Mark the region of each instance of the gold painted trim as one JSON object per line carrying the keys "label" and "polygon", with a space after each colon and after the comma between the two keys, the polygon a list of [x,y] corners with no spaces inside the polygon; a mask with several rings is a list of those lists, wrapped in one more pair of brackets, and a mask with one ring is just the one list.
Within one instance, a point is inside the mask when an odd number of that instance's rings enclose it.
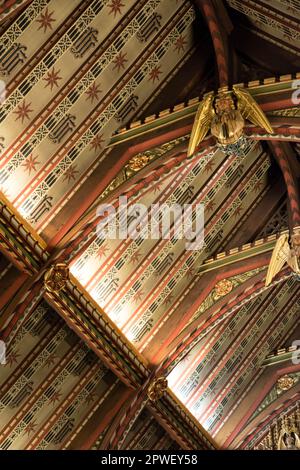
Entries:
{"label": "gold painted trim", "polygon": [[184,412],[199,430],[206,438],[215,448],[217,451],[220,447],[219,446],[214,439],[208,432],[192,414],[182,402],[174,393],[168,386],[166,393],[171,397],[171,398]]}
{"label": "gold painted trim", "polygon": [[98,311],[100,312],[106,322],[110,324],[111,328],[116,332],[116,334],[120,336],[122,340],[128,348],[137,358],[142,364],[145,368],[149,368],[149,363],[141,354],[132,344],[127,338],[124,334],[108,315],[100,306],[90,295],[78,280],[70,273],[69,278],[69,282],[75,286],[83,295],[86,300]]}
{"label": "gold painted trim", "polygon": [[11,213],[17,220],[29,233],[32,237],[34,239],[38,242],[43,250],[47,250],[47,244],[36,231],[21,215],[13,205],[6,197],[3,193],[3,192],[0,191],[0,203],[1,203],[8,208],[8,209]]}

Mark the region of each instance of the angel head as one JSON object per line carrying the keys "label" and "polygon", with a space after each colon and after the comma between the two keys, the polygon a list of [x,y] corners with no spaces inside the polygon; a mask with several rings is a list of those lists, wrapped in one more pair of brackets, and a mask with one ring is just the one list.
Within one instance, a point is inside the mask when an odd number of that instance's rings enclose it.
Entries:
{"label": "angel head", "polygon": [[242,135],[245,122],[239,110],[236,108],[232,92],[221,91],[216,97],[214,101],[214,106],[215,114],[212,119],[211,126],[211,132],[216,138],[220,145],[227,145],[236,143]]}
{"label": "angel head", "polygon": [[221,90],[215,98],[214,102],[214,106],[216,114],[220,115],[224,112],[227,112],[236,109],[236,108],[231,92],[222,91]]}
{"label": "angel head", "polygon": [[300,448],[300,439],[297,430],[294,428],[286,428],[284,427],[281,432],[278,441],[278,447],[277,445],[278,450],[299,450]]}
{"label": "angel head", "polygon": [[284,436],[284,441],[285,443],[288,448],[291,447],[295,445],[295,439],[292,433],[286,433],[285,438]]}
{"label": "angel head", "polygon": [[300,256],[300,227],[295,227],[291,236],[292,246],[296,256],[299,258]]}

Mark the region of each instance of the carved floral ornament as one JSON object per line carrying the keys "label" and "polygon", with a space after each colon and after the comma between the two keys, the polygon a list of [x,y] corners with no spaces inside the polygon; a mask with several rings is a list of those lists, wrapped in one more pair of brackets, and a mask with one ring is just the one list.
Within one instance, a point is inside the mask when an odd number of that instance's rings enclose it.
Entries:
{"label": "carved floral ornament", "polygon": [[279,391],[286,391],[290,389],[293,386],[295,382],[294,378],[286,374],[278,379],[277,382],[277,387]]}
{"label": "carved floral ornament", "polygon": [[51,266],[49,270],[45,273],[44,279],[44,283],[47,291],[51,292],[56,293],[60,292],[65,286],[69,278],[69,269],[67,265],[63,263],[58,263],[52,266]]}
{"label": "carved floral ornament", "polygon": [[215,293],[214,297],[217,298],[222,297],[230,293],[233,288],[233,284],[231,280],[229,279],[224,279],[217,282],[214,288]]}
{"label": "carved floral ornament", "polygon": [[163,377],[158,377],[150,384],[148,390],[147,394],[150,401],[154,402],[158,401],[162,397],[168,386],[167,378]]}
{"label": "carved floral ornament", "polygon": [[128,167],[133,171],[137,172],[138,171],[148,164],[150,160],[150,156],[146,155],[140,155],[133,157],[128,163]]}

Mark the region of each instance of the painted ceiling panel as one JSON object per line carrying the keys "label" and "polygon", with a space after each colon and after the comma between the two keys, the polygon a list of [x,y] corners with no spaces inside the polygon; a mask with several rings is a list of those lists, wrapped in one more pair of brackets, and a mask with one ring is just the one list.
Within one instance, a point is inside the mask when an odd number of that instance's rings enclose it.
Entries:
{"label": "painted ceiling panel", "polygon": [[[114,131],[140,109],[144,102],[154,95],[176,68],[183,66],[186,54],[193,48],[192,25],[195,12],[188,1],[177,1],[171,9],[169,0],[125,1],[95,0],[91,2],[60,2],[53,0],[49,2],[34,1],[16,21],[2,37],[2,63],[0,58],[2,78],[7,84],[7,96],[1,110],[0,135],[2,139],[2,148],[0,182],[1,188],[20,213],[40,231],[70,198],[92,170],[107,156],[107,151],[102,151]],[[18,79],[23,74],[24,80]]]}
{"label": "painted ceiling panel", "polygon": [[173,450],[178,449],[178,444],[176,444],[158,423],[148,410],[144,410],[136,421],[133,427],[128,435],[124,444],[124,447],[129,450],[153,450],[161,448],[168,450]]}
{"label": "painted ceiling panel", "polygon": [[[126,405],[133,393],[92,353],[87,344],[108,361],[114,372],[138,389],[153,368],[161,366],[171,389],[192,414],[192,417],[167,389],[158,409],[153,403],[138,416],[123,445],[130,449],[178,449],[173,437],[188,447],[203,444],[201,424],[217,442],[224,443],[233,429],[241,421],[240,408],[250,393],[261,405],[251,419],[258,422],[274,394],[259,398],[258,388],[264,372],[264,360],[270,352],[286,343],[299,323],[299,280],[286,271],[267,291],[263,284],[269,253],[255,253],[247,259],[243,245],[289,227],[289,201],[268,143],[245,139],[243,146],[223,150],[209,136],[191,158],[186,156],[192,108],[199,100],[174,108],[178,96],[173,97],[168,110],[155,109],[161,95],[167,87],[180,70],[185,98],[198,89],[218,88],[208,51],[212,51],[213,41],[207,42],[209,30],[206,25],[197,40],[195,3],[187,0],[35,0],[3,22],[0,43],[0,78],[7,91],[0,108],[0,188],[13,205],[8,224],[10,237],[5,256],[21,269],[28,268],[22,279],[6,258],[0,257],[0,282],[16,281],[0,309],[4,333],[10,332],[7,362],[0,375],[0,449],[73,449],[83,446],[99,449],[114,438],[103,428],[115,400],[128,420]],[[300,47],[298,24],[300,5],[296,0],[227,1],[220,11],[240,19],[252,38],[259,36],[296,56]],[[181,220],[179,213],[172,214],[170,235],[161,228],[161,238],[148,237],[153,219],[158,225],[163,218],[154,204],[192,205],[195,226],[196,205],[204,205],[204,245],[191,250],[187,238],[175,236]],[[137,237],[104,236],[96,230],[96,202],[110,202],[112,210],[120,208],[120,195],[129,202],[129,224],[139,221]],[[277,103],[286,84],[278,76],[258,89],[258,95],[280,122],[297,123],[297,110]],[[43,271],[62,257],[73,274],[62,291],[44,293]],[[52,233],[59,226],[58,246],[40,247],[35,231],[42,232],[53,223]],[[34,272],[33,280],[23,298],[27,303],[25,318],[18,319],[23,309],[13,295]],[[255,56],[246,71],[247,80],[265,76],[265,69],[261,64],[255,69]],[[299,144],[285,144],[296,177],[300,172],[293,150],[299,155]],[[77,207],[74,201],[99,174],[99,185],[87,187],[88,204]],[[189,417],[181,427],[181,418],[168,420],[163,407],[172,415],[173,404]],[[148,110],[152,102],[154,115],[131,125],[127,142],[125,126]],[[191,73],[185,63],[198,52],[201,71]],[[225,270],[229,248],[242,255],[235,265]],[[43,299],[35,309],[30,302],[38,303],[43,295],[58,309],[60,317]],[[188,439],[194,425],[202,439],[193,442]],[[221,36],[227,42],[231,26],[229,21]],[[15,209],[31,224],[29,228],[19,221]],[[213,272],[208,270],[214,261],[225,261]],[[175,432],[187,423],[194,423],[180,435]],[[18,330],[14,328],[14,306],[17,305]],[[34,254],[30,267],[20,261]],[[109,351],[109,339],[114,338],[116,348]],[[183,111],[183,118],[173,118],[178,109]],[[161,116],[167,117],[163,125],[157,124]],[[106,228],[114,219],[106,216]],[[255,290],[260,282],[262,286],[259,295]],[[70,220],[63,218],[65,209]],[[102,344],[98,339],[107,334]]]}
{"label": "painted ceiling panel", "polygon": [[261,365],[267,354],[281,345],[289,337],[299,321],[299,283],[292,278],[283,284],[261,295],[254,301],[250,301],[236,313],[222,321],[212,332],[197,344],[194,348],[175,368],[169,376],[169,383],[171,388],[206,429],[214,436],[221,432],[222,428],[232,413],[263,371]]}
{"label": "painted ceiling panel", "polygon": [[113,375],[51,308],[43,301],[23,323],[7,348],[7,364],[1,367],[0,432],[0,449],[59,449],[70,443],[87,419],[95,413],[119,382]]}
{"label": "painted ceiling panel", "polygon": [[294,54],[299,55],[300,45],[300,35],[298,26],[300,17],[300,5],[298,1],[288,0],[266,0],[262,1],[244,0],[226,0],[229,6],[246,16],[250,23],[249,29],[270,42]]}
{"label": "painted ceiling panel", "polygon": [[129,204],[141,203],[148,207],[148,213],[142,224],[147,227],[145,233],[151,233],[148,225],[151,221],[151,204],[192,203],[195,214],[196,204],[205,204],[204,212],[205,222],[205,247],[190,250],[185,239],[170,238],[168,234],[163,240],[143,239],[144,235],[134,240],[103,240],[103,236],[98,236],[72,265],[71,270],[92,296],[117,324],[131,341],[142,351],[155,334],[164,324],[177,306],[188,293],[196,280],[195,275],[195,266],[218,249],[224,239],[233,235],[233,227],[238,217],[254,207],[254,201],[267,185],[266,173],[270,165],[269,158],[259,145],[250,143],[246,151],[247,155],[243,160],[233,155],[228,158],[222,152],[210,153],[192,159],[191,163],[186,164],[161,181],[150,184],[135,197],[128,199]]}

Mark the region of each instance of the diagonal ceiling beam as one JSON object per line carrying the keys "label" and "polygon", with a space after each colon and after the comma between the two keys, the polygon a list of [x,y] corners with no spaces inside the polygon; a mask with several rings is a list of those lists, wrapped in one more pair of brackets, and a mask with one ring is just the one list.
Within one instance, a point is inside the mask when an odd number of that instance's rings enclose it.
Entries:
{"label": "diagonal ceiling beam", "polygon": [[226,37],[224,29],[220,23],[217,14],[214,4],[211,0],[194,0],[194,2],[201,12],[206,21],[208,27],[210,32],[214,48],[218,71],[219,87],[228,85],[229,79],[229,51],[227,37]]}
{"label": "diagonal ceiling beam", "polygon": [[293,173],[286,154],[282,145],[280,142],[270,142],[269,144],[278,163],[281,169],[285,182],[287,188],[288,198],[288,203],[290,208],[292,221],[292,225],[291,229],[300,226],[300,199],[298,185]]}
{"label": "diagonal ceiling beam", "polygon": [[6,198],[3,193],[0,192],[0,249],[7,258],[21,271],[30,274],[36,273],[49,256],[46,249],[46,244],[24,219],[18,214],[10,203]]}

